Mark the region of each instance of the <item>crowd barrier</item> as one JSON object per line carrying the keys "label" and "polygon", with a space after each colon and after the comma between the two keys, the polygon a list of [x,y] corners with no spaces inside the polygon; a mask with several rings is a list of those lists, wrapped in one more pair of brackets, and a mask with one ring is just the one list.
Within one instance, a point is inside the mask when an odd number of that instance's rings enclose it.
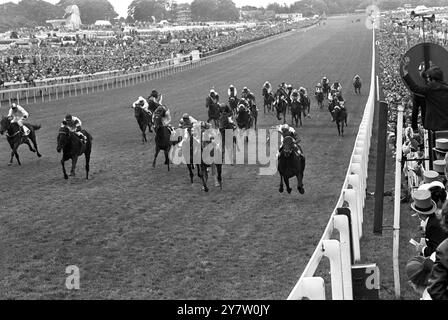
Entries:
{"label": "crowd barrier", "polygon": [[[361,261],[360,242],[363,231],[363,211],[365,206],[369,156],[374,116],[375,96],[375,29],[373,35],[372,72],[371,77],[370,92],[347,172],[339,199],[321,239],[301,276],[286,300],[299,300],[303,299],[320,300],[325,300],[325,283],[323,278],[314,276],[323,257],[329,258],[330,262],[331,286],[332,300],[353,300],[352,267],[354,263]],[[334,239],[333,235],[334,231],[339,231],[339,239]]]}
{"label": "crowd barrier", "polygon": [[[226,51],[220,51],[209,55],[205,55],[199,60],[193,61],[179,62],[177,59],[165,61],[163,63],[156,63],[163,66],[155,69],[149,65],[143,72],[141,69],[137,72],[127,73],[120,75],[111,75],[97,79],[86,80],[74,82],[60,83],[51,85],[2,90],[0,92],[0,108],[3,106],[9,106],[13,100],[17,100],[19,104],[39,103],[63,99],[69,97],[73,97],[80,96],[110,89],[121,88],[135,85],[140,83],[158,79],[213,62],[229,56],[238,54],[241,50],[245,50],[248,45],[260,44],[266,41],[270,41],[274,36],[276,38],[286,36],[292,31],[290,30],[285,32],[268,36],[263,38],[248,42],[246,41],[236,46],[229,46]],[[305,27],[300,30],[307,30],[315,26],[319,21],[315,21],[312,25]]]}

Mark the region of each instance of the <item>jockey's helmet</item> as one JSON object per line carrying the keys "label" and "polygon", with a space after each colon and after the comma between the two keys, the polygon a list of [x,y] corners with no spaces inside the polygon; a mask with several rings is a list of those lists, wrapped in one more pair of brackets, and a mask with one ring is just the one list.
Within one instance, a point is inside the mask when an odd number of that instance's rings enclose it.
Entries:
{"label": "jockey's helmet", "polygon": [[288,124],[285,124],[281,126],[281,131],[284,133],[286,133],[290,131],[290,128]]}
{"label": "jockey's helmet", "polygon": [[288,90],[290,87],[292,90],[292,86],[293,85],[289,84],[287,86]]}
{"label": "jockey's helmet", "polygon": [[11,108],[13,109],[17,109],[17,104],[16,103],[12,103]]}
{"label": "jockey's helmet", "polygon": [[244,92],[248,92],[248,88],[246,87],[244,87],[243,90]]}
{"label": "jockey's helmet", "polygon": [[230,89],[234,89],[235,88],[234,85],[230,85],[229,87]]}
{"label": "jockey's helmet", "polygon": [[325,76],[321,79],[326,80],[327,80],[327,76],[326,78]]}
{"label": "jockey's helmet", "polygon": [[307,90],[303,87],[300,87],[299,91],[303,93],[307,92],[305,91]]}
{"label": "jockey's helmet", "polygon": [[150,97],[154,97],[154,98],[158,99],[159,94],[158,93],[156,90],[152,90]]}
{"label": "jockey's helmet", "polygon": [[144,100],[145,99],[141,96],[139,96],[138,100],[139,102],[143,102]]}
{"label": "jockey's helmet", "polygon": [[73,119],[71,114],[67,114],[65,117],[65,120],[68,121],[72,121],[72,119]]}
{"label": "jockey's helmet", "polygon": [[184,113],[182,117],[183,120],[189,120],[190,118],[190,117],[188,113]]}
{"label": "jockey's helmet", "polygon": [[320,82],[319,84],[318,82],[317,87],[321,87],[322,86]]}

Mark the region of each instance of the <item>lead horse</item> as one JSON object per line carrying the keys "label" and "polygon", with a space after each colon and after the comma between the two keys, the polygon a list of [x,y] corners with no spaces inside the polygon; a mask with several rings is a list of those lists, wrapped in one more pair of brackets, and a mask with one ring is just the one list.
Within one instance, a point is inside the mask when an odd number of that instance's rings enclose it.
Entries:
{"label": "lead horse", "polygon": [[85,161],[86,179],[89,179],[90,160],[91,154],[93,137],[85,130],[80,131],[87,137],[87,141],[85,143],[81,141],[81,138],[79,137],[67,127],[65,126],[60,128],[58,133],[57,140],[57,151],[59,154],[62,150],[63,156],[61,161],[64,177],[67,180],[69,177],[66,172],[65,166],[65,162],[71,159],[72,160],[72,164],[70,176],[75,176],[76,165],[79,157],[83,154],[85,155]]}
{"label": "lead horse", "polygon": [[152,132],[152,125],[153,127],[152,118],[152,114],[151,114],[147,112],[142,108],[138,106],[137,105],[134,109],[134,114],[137,121],[140,129],[142,133],[142,143],[143,143],[147,142],[146,131],[147,127],[149,132]]}
{"label": "lead horse", "polygon": [[[17,161],[20,166],[21,164],[19,156],[17,151],[20,145],[24,144],[28,145],[30,151],[37,154],[40,159],[41,155],[38,150],[36,135],[36,131],[42,127],[40,125],[36,125],[24,124],[30,131],[28,138],[24,136],[21,129],[17,123],[11,123],[12,119],[11,117],[3,117],[0,121],[0,134],[2,135],[6,132],[8,142],[11,148],[11,156],[10,160],[9,165],[12,165],[14,156],[15,156]],[[30,139],[33,144],[34,148],[30,145]]]}
{"label": "lead horse", "polygon": [[280,152],[278,160],[278,169],[280,176],[280,185],[279,192],[282,193],[284,192],[283,182],[285,182],[287,188],[287,192],[290,194],[293,191],[289,184],[289,179],[293,177],[297,177],[298,185],[298,190],[300,194],[304,194],[305,190],[303,185],[303,181],[305,166],[305,158],[302,151],[300,147],[298,152],[294,151],[294,141],[292,137],[288,136],[284,138],[282,150]]}
{"label": "lead horse", "polygon": [[355,78],[353,84],[355,92],[355,94],[359,94],[360,96],[361,92],[361,89],[362,85],[361,80],[360,78]]}

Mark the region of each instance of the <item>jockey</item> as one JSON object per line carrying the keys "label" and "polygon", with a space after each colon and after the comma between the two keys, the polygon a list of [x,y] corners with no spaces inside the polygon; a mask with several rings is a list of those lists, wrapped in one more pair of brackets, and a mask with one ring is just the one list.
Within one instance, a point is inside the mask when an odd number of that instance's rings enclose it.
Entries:
{"label": "jockey", "polygon": [[155,125],[155,121],[154,121],[156,117],[160,116],[162,121],[162,126],[167,126],[170,131],[174,132],[174,128],[173,128],[170,126],[171,118],[170,112],[168,108],[167,107],[163,105],[159,105],[153,114],[153,122]]}
{"label": "jockey", "polygon": [[198,122],[195,118],[191,117],[188,113],[185,113],[179,121],[179,128],[183,129],[192,128],[194,124],[198,123]]}
{"label": "jockey", "polygon": [[361,80],[360,76],[358,74],[354,76],[356,77],[353,78],[353,82],[354,84],[357,80],[360,81]]}
{"label": "jockey", "polygon": [[297,101],[299,97],[299,93],[295,88],[292,92],[291,96],[290,97],[291,101]]}
{"label": "jockey", "polygon": [[323,89],[321,83],[318,83],[315,88],[315,95],[316,95],[323,92]]}
{"label": "jockey", "polygon": [[29,117],[29,113],[21,106],[15,103],[12,103],[11,107],[7,116],[8,117],[12,117],[11,123],[17,123],[19,126],[24,136],[26,137],[29,135],[30,131],[27,127],[23,125],[23,121]]}
{"label": "jockey", "polygon": [[286,89],[284,87],[284,83],[282,83],[277,90],[275,96],[277,97],[281,97],[282,95],[285,99],[287,96]]}
{"label": "jockey", "polygon": [[250,90],[246,87],[244,87],[242,92],[241,97],[245,99],[248,99],[248,95],[250,94]]}
{"label": "jockey", "polygon": [[272,85],[268,82],[270,81],[266,81],[263,86],[263,95],[265,94],[264,90],[266,89],[266,93],[269,94],[271,94],[272,90]]}
{"label": "jockey", "polygon": [[134,102],[132,106],[132,108],[134,108],[138,106],[140,107],[144,110],[150,114],[151,114],[151,112],[148,107],[149,107],[149,105],[147,101],[141,96],[140,96],[137,101]]}
{"label": "jockey", "polygon": [[342,87],[339,82],[334,82],[330,89],[331,89],[332,92],[342,92]]}
{"label": "jockey", "polygon": [[63,120],[61,124],[61,127],[67,127],[70,131],[75,133],[81,140],[84,143],[88,142],[87,141],[87,137],[81,132],[82,128],[82,124],[81,120],[77,117],[70,115],[72,114],[67,114]]}
{"label": "jockey", "polygon": [[237,89],[232,85],[231,84],[228,90],[229,101],[232,97],[233,98],[237,99]]}
{"label": "jockey", "polygon": [[209,94],[206,98],[206,107],[207,109],[215,104],[219,101],[219,96],[215,91],[214,89],[211,89]]}
{"label": "jockey", "polygon": [[303,94],[304,96],[308,96],[307,91],[304,87],[300,87],[299,89],[299,93]]}
{"label": "jockey", "polygon": [[325,75],[322,79],[322,81],[321,81],[323,86],[328,85],[329,85],[330,82],[329,81],[327,77]]}
{"label": "jockey", "polygon": [[291,94],[293,90],[293,89],[292,85],[288,84],[286,88],[286,92],[288,96],[289,98]]}
{"label": "jockey", "polygon": [[148,103],[148,107],[146,111],[153,113],[162,103],[163,98],[161,94],[159,96],[159,94],[156,90],[152,90],[147,102]]}
{"label": "jockey", "polygon": [[280,154],[283,149],[283,143],[284,139],[288,136],[292,137],[294,141],[294,149],[297,153],[299,149],[298,143],[301,141],[297,133],[294,128],[290,127],[288,124],[284,124],[279,127],[279,133],[280,131],[282,137],[282,141],[281,145],[279,149],[279,152]]}

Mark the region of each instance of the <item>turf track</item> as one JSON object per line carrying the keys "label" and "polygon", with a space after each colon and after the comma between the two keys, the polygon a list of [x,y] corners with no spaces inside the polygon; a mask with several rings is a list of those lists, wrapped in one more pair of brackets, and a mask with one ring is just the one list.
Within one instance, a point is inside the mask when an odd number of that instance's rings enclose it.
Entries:
{"label": "turf track", "polygon": [[[249,47],[239,54],[199,68],[141,85],[48,103],[27,106],[33,123],[43,124],[38,134],[38,142],[43,158],[39,160],[23,146],[19,150],[23,165],[8,167],[9,148],[4,137],[0,140],[0,251],[0,298],[91,299],[285,299],[298,279],[320,238],[339,195],[367,98],[371,66],[371,32],[359,23],[350,23],[354,16],[330,18],[326,25]],[[155,145],[141,145],[139,130],[129,105],[139,95],[147,96],[152,88],[156,88],[164,94],[164,101],[172,111],[174,124],[184,112],[206,121],[205,97],[212,85],[225,98],[229,84],[234,84],[240,93],[244,85],[255,91],[260,105],[262,84],[268,79],[275,87],[283,81],[312,89],[324,74],[332,81],[341,80],[349,113],[349,125],[344,138],[338,137],[336,127],[326,110],[319,111],[313,98],[312,119],[304,119],[304,127],[299,130],[307,162],[305,177],[306,195],[299,195],[293,180],[293,195],[278,193],[279,176],[258,176],[258,166],[224,167],[224,190],[211,189],[209,194],[202,193],[198,181],[193,189],[189,184],[185,166],[174,167],[168,174],[160,156],[156,170],[150,168]],[[63,180],[60,164],[60,155],[56,153],[56,135],[60,121],[67,112],[79,116],[94,138],[90,181],[84,180],[83,158],[78,164],[77,177],[68,181]],[[65,267],[76,264],[81,270],[81,290],[73,293],[65,289]],[[363,96],[353,95],[351,80],[357,72],[364,79]],[[258,127],[267,128],[277,123],[273,116],[260,114]]]}

